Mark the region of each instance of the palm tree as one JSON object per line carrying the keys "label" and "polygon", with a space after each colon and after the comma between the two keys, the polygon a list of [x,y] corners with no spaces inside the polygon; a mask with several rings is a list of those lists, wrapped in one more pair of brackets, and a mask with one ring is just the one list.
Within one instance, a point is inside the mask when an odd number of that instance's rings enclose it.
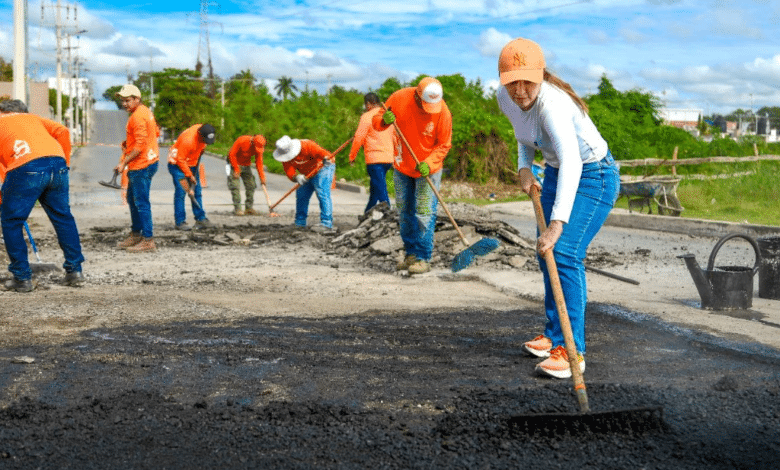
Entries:
{"label": "palm tree", "polygon": [[296,97],[295,92],[299,90],[297,88],[293,83],[293,79],[286,76],[282,76],[277,83],[274,88],[276,91],[278,96],[282,96],[283,100],[286,100],[289,95]]}

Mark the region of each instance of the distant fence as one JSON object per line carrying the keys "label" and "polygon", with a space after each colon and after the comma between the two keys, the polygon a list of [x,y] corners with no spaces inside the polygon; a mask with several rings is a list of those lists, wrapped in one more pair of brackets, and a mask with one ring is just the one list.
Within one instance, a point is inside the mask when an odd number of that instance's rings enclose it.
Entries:
{"label": "distant fence", "polygon": [[681,160],[677,158],[678,152],[678,147],[675,147],[672,159],[647,158],[647,159],[619,161],[620,166],[629,167],[654,166],[654,167],[667,166],[672,166],[672,175],[676,175],[676,167],[680,165],[694,165],[710,163],[737,163],[767,160],[780,160],[780,155],[759,155],[757,145],[753,144],[754,155],[746,157],[735,157],[723,156],[683,159]]}

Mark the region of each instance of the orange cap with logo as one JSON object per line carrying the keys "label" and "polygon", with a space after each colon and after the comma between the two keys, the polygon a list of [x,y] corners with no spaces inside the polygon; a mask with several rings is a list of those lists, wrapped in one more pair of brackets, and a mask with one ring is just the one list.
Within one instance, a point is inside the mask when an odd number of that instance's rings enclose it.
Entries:
{"label": "orange cap with logo", "polygon": [[517,38],[505,45],[500,55],[498,66],[501,85],[505,85],[518,80],[524,80],[539,83],[543,82],[544,70],[546,65],[543,53],[540,46],[536,42],[522,38]]}
{"label": "orange cap with logo", "polygon": [[416,94],[420,97],[423,109],[430,114],[435,114],[441,112],[443,93],[443,89],[441,83],[436,79],[432,77],[424,77],[419,83],[416,89]]}

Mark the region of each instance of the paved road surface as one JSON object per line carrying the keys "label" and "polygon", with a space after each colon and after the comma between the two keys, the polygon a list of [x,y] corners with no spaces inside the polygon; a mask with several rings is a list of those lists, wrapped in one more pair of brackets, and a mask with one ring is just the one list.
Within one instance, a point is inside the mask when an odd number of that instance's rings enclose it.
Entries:
{"label": "paved road surface", "polygon": [[[634,227],[606,225],[592,243],[591,252],[605,251],[626,256],[626,264],[607,269],[619,275],[639,281],[637,286],[590,273],[588,277],[590,301],[621,306],[630,314],[646,314],[675,325],[694,330],[714,332],[730,340],[753,341],[780,351],[780,300],[758,298],[758,279],[754,283],[753,307],[748,310],[712,312],[700,309],[700,297],[689,272],[678,255],[692,252],[704,268],[722,230],[721,224],[708,224],[689,219],[640,215],[632,216],[615,210],[622,218],[633,217],[636,222]],[[71,199],[75,215],[84,210],[92,216],[96,210],[127,214],[120,192],[100,186],[97,181],[110,178],[112,168],[119,156],[119,146],[92,145],[79,149],[72,162]],[[485,282],[524,298],[541,299],[537,273],[525,271],[486,272],[470,269],[465,275],[478,276]],[[228,214],[233,208],[227,187],[223,160],[211,157],[205,158],[208,187],[202,190],[206,212]],[[152,181],[152,203],[156,224],[173,224],[172,194],[173,183],[166,167],[167,149],[162,148],[160,169]],[[530,202],[491,205],[495,215],[519,229],[530,239],[535,233],[535,223]],[[753,266],[755,256],[750,245],[738,239],[725,245],[718,254],[718,266]],[[366,194],[336,188],[333,192],[335,213],[356,215],[362,213],[367,198]],[[698,234],[711,226],[712,236],[693,235],[635,228],[650,225],[656,220],[676,224],[683,233],[688,223]],[[284,175],[267,174],[270,201],[275,202],[293,185]],[[277,213],[293,214],[295,198],[293,194],[277,207]],[[258,189],[255,198],[257,210],[267,210],[262,192]],[[319,212],[315,196],[310,204],[310,219]],[[188,207],[188,220],[192,222],[191,212]],[[730,229],[739,231],[739,225]],[[637,257],[640,252],[647,255]]]}

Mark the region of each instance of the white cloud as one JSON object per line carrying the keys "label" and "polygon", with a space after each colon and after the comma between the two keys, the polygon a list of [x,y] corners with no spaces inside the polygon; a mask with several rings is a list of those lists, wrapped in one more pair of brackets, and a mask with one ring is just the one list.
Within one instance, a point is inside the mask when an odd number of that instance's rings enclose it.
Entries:
{"label": "white cloud", "polygon": [[502,33],[491,27],[481,33],[477,45],[477,47],[481,55],[487,57],[498,58],[503,48],[507,43],[515,38],[506,33]]}
{"label": "white cloud", "polygon": [[144,58],[165,56],[166,54],[156,47],[151,45],[147,39],[131,35],[119,35],[112,43],[102,48],[101,52],[125,57],[136,58]]}

